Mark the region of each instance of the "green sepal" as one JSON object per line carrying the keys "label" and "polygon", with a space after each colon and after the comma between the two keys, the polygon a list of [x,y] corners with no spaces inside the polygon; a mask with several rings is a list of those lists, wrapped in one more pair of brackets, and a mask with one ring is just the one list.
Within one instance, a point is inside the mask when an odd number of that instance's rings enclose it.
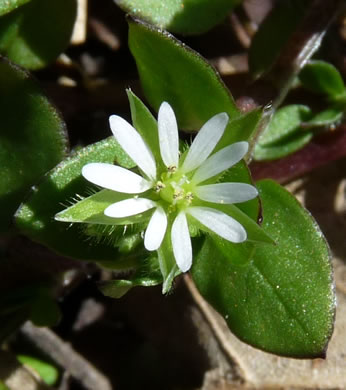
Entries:
{"label": "green sepal", "polygon": [[224,254],[211,239],[206,239],[195,257],[191,272],[198,289],[213,307],[221,313],[233,333],[243,341],[257,348],[279,355],[298,358],[307,358],[324,357],[328,342],[332,334],[335,311],[335,294],[333,284],[329,250],[326,242],[316,223],[307,211],[303,209],[293,196],[276,183],[267,180],[257,183],[263,205],[263,228],[275,241],[277,245],[258,245],[250,260],[238,266],[227,259]]}
{"label": "green sepal", "polygon": [[203,124],[213,116],[221,112],[226,112],[232,119],[241,115],[230,93],[215,70],[205,59],[168,33],[148,24],[135,20],[129,19],[129,47],[135,59],[140,77],[142,87],[147,99],[156,112],[163,101],[167,101],[173,108],[179,124],[180,129],[189,130],[199,130]]}
{"label": "green sepal", "polygon": [[132,121],[132,125],[138,132],[142,137],[146,143],[149,147],[154,156],[158,166],[158,171],[163,165],[162,158],[161,158],[159,142],[158,131],[158,125],[156,120],[153,116],[149,110],[144,104],[131,90],[127,90],[127,93],[130,104]]}
{"label": "green sepal", "polygon": [[235,118],[231,117],[223,135],[213,151],[213,153],[236,142],[243,141],[247,141],[251,143],[252,139],[256,135],[256,131],[262,117],[263,111],[260,107],[244,114],[240,116]]}
{"label": "green sepal", "polygon": [[181,273],[176,263],[173,251],[171,240],[171,225],[172,224],[168,223],[167,230],[161,245],[157,251],[159,264],[163,280],[162,291],[163,295],[167,293],[171,290],[174,279],[177,276]]}
{"label": "green sepal", "polygon": [[111,190],[104,189],[80,201],[55,215],[55,221],[74,223],[82,223],[106,225],[125,225],[139,223],[149,220],[153,210],[149,210],[143,213],[132,216],[121,218],[114,218],[104,215],[104,210],[110,205],[123,200],[129,199],[134,197],[135,195],[116,192]]}
{"label": "green sepal", "polygon": [[110,138],[88,146],[80,150],[53,169],[45,178],[32,192],[30,197],[22,205],[16,213],[16,224],[21,231],[32,239],[39,242],[64,255],[80,259],[113,262],[117,259],[117,252],[115,248],[104,240],[98,242],[96,246],[92,240],[85,241],[87,236],[83,233],[84,227],[80,224],[68,225],[54,220],[54,216],[61,211],[69,200],[76,199],[77,194],[83,197],[90,193],[91,185],[82,177],[81,172],[84,165],[91,162],[116,163],[127,168],[135,166],[112,136]]}

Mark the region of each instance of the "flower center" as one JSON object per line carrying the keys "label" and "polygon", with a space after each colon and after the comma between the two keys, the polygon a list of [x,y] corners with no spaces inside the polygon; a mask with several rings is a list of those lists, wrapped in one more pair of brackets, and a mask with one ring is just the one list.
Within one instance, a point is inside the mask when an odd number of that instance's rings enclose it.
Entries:
{"label": "flower center", "polygon": [[180,209],[187,207],[190,205],[194,197],[193,192],[193,186],[189,179],[186,175],[179,173],[176,168],[168,169],[168,172],[161,174],[161,180],[157,182],[154,187],[154,191],[159,194],[160,198],[171,205],[176,206]]}

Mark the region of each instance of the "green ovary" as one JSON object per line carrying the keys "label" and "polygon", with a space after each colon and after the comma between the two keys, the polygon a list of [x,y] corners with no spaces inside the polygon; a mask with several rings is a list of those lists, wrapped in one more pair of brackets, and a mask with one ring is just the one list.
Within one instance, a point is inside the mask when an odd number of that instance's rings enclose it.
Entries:
{"label": "green ovary", "polygon": [[155,187],[155,190],[159,195],[162,200],[170,206],[171,205],[176,206],[180,210],[188,207],[191,203],[194,197],[194,185],[190,181],[188,177],[178,172],[172,173],[168,172],[161,175],[162,180],[158,182]]}

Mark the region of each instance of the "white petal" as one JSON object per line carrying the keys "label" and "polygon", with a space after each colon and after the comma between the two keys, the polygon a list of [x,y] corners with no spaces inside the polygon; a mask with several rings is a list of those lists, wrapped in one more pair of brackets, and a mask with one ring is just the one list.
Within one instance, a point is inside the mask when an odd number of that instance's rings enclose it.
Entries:
{"label": "white petal", "polygon": [[238,162],[244,157],[247,152],[248,148],[248,143],[244,141],[238,142],[231,145],[222,149],[211,156],[198,168],[193,177],[192,180],[195,184],[202,182],[228,169],[234,165]]}
{"label": "white petal", "polygon": [[147,227],[144,238],[144,245],[147,250],[152,251],[157,250],[160,246],[163,240],[167,227],[167,217],[165,212],[162,207],[158,206],[152,216]]}
{"label": "white petal", "polygon": [[89,163],[82,168],[82,175],[89,181],[101,187],[119,192],[127,193],[131,194],[144,192],[152,187],[152,183],[146,180],[137,174],[118,166],[104,163]]}
{"label": "white petal", "polygon": [[156,163],[151,151],[138,132],[126,121],[122,118],[113,114],[109,119],[111,129],[115,138],[123,149],[138,166],[150,179],[155,180],[156,178]]}
{"label": "white petal", "polygon": [[213,150],[223,134],[229,119],[227,113],[221,113],[214,116],[206,122],[196,136],[189,150],[182,167],[182,171],[186,173],[187,172],[191,171],[201,165],[208,157]]}
{"label": "white petal", "polygon": [[156,206],[156,204],[154,201],[144,198],[133,198],[131,199],[127,199],[113,204],[106,208],[104,212],[105,215],[110,217],[117,218],[121,218],[138,214],[146,211]]}
{"label": "white petal", "polygon": [[206,207],[191,207],[187,209],[187,212],[195,218],[201,223],[209,229],[217,234],[223,238],[227,240],[235,243],[239,243],[245,241],[247,237],[247,233],[241,224],[231,217],[222,212],[218,210]]}
{"label": "white petal", "polygon": [[176,120],[174,112],[170,105],[166,102],[163,102],[160,107],[158,114],[158,124],[159,140],[161,156],[164,163],[167,167],[173,166],[177,167],[179,159],[179,142],[178,129]]}
{"label": "white petal", "polygon": [[217,183],[219,184],[214,184],[196,187],[195,192],[198,197],[204,201],[224,204],[228,204],[244,202],[254,198],[258,195],[258,191],[254,186],[244,183]]}
{"label": "white petal", "polygon": [[186,216],[184,212],[180,212],[173,222],[171,234],[171,238],[174,256],[177,264],[179,268],[182,272],[187,272],[190,268],[192,264],[192,247]]}

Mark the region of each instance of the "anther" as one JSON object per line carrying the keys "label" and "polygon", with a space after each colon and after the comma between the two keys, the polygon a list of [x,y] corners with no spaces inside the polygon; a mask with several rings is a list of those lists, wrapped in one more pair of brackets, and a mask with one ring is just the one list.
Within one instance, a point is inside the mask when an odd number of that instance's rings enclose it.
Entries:
{"label": "anther", "polygon": [[185,200],[188,200],[186,201],[191,202],[193,200],[194,196],[192,192],[188,192],[185,196]]}
{"label": "anther", "polygon": [[154,191],[156,192],[160,192],[161,190],[161,189],[165,188],[165,184],[163,183],[164,182],[158,181],[154,187]]}

